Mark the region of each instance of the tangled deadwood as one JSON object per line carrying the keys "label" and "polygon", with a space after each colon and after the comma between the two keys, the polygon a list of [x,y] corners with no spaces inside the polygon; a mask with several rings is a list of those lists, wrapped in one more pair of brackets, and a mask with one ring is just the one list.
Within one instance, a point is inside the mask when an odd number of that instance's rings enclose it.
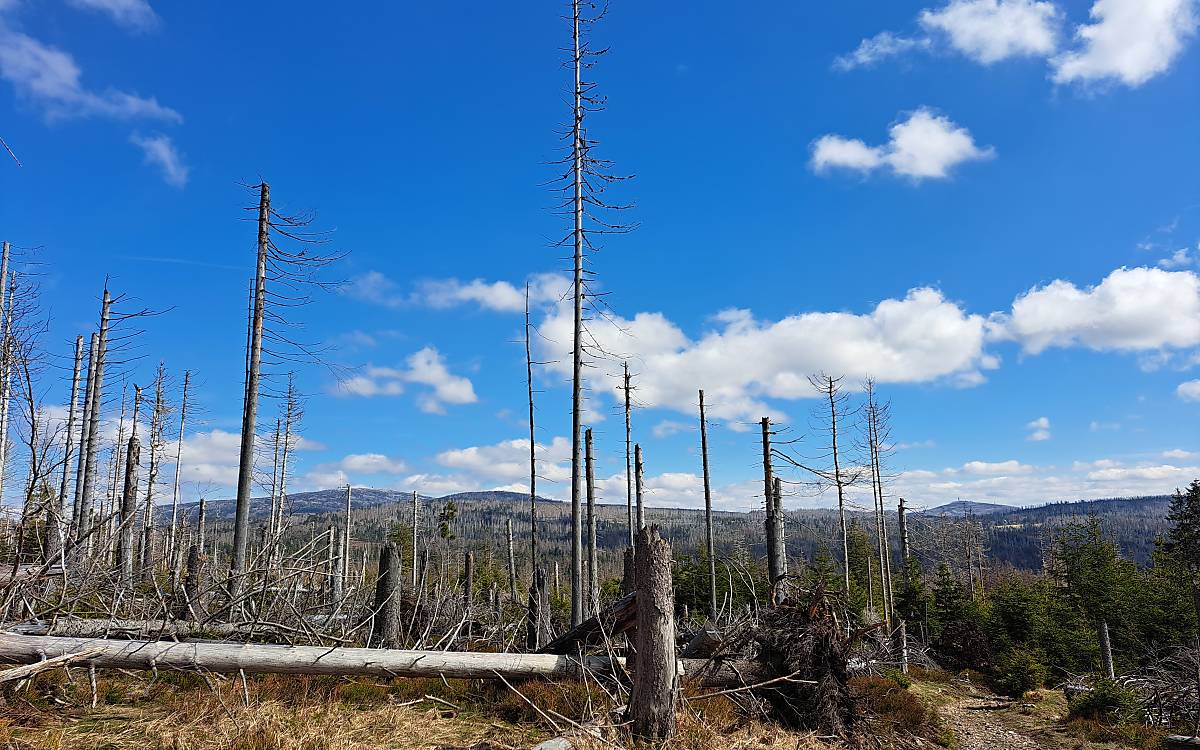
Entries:
{"label": "tangled deadwood", "polygon": [[817,730],[828,735],[845,736],[856,720],[856,710],[849,686],[848,658],[854,642],[861,634],[850,635],[839,621],[835,605],[821,587],[808,592],[798,592],[794,599],[765,611],[753,635],[758,660],[779,675],[793,676],[796,680],[785,680],[754,691],[768,702],[776,720],[791,726]]}

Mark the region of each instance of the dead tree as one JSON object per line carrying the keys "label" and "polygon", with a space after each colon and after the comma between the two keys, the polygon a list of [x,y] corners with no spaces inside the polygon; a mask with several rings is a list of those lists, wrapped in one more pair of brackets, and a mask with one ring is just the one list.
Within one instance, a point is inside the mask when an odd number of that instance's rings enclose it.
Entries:
{"label": "dead tree", "polygon": [[767,555],[768,578],[772,599],[776,597],[777,588],[785,577],[785,556],[782,552],[782,545],[778,537],[778,525],[776,515],[779,505],[775,497],[776,489],[780,486],[774,475],[772,460],[771,431],[770,417],[761,417],[762,458],[763,464],[764,486],[765,531]]}
{"label": "dead tree", "polygon": [[515,604],[518,600],[517,577],[513,534],[512,519],[506,519],[507,550],[510,598]]}
{"label": "dead tree", "polygon": [[101,418],[105,361],[113,301],[107,286],[103,289],[100,323],[89,373],[92,382],[88,399],[91,405],[88,411],[85,429],[87,436],[86,450],[80,453],[84,462],[83,483],[79,495],[77,540],[86,544],[90,536],[90,526],[100,438],[99,430]]}
{"label": "dead tree", "polygon": [[[251,492],[253,483],[257,417],[264,355],[271,355],[278,361],[320,361],[320,351],[286,336],[285,328],[296,325],[284,317],[282,309],[307,305],[311,300],[306,290],[313,287],[325,289],[331,285],[318,281],[316,274],[338,258],[313,254],[311,246],[325,241],[320,234],[308,233],[309,217],[284,215],[272,207],[269,184],[264,182],[256,186],[259,196],[257,207],[257,250],[253,302],[249,317],[248,346],[232,550],[229,569],[228,586],[231,603],[239,601],[246,569],[250,529]],[[299,243],[299,250],[287,250],[274,241],[275,235]]]}
{"label": "dead tree", "polygon": [[126,453],[124,481],[120,512],[120,525],[118,539],[117,561],[120,580],[123,587],[127,588],[132,585],[134,570],[134,524],[136,516],[136,504],[138,480],[138,470],[140,462],[140,441],[137,435],[137,407],[141,397],[141,389],[135,386],[135,402],[133,427]]}
{"label": "dead tree", "polygon": [[890,546],[887,529],[884,481],[884,460],[892,451],[889,421],[890,405],[886,403],[880,404],[876,397],[874,380],[869,378],[863,383],[866,402],[864,406],[865,450],[868,459],[872,490],[876,531],[876,544],[879,558],[880,576],[885,625],[890,631],[894,612]]}
{"label": "dead tree", "polygon": [[90,337],[87,375],[84,386],[83,405],[79,432],[74,498],[69,539],[74,540],[79,538],[78,532],[81,521],[81,515],[86,509],[83,502],[84,478],[87,466],[86,456],[89,425],[92,408],[92,394],[94,383],[95,367],[98,354],[98,333],[92,333]]}
{"label": "dead tree", "polygon": [[143,513],[140,569],[142,580],[148,580],[153,574],[154,557],[153,552],[153,539],[155,528],[155,512],[154,497],[159,471],[159,457],[163,444],[163,433],[165,429],[166,407],[164,392],[166,373],[164,364],[160,362],[155,380],[155,401],[151,419],[149,442],[150,455]]}
{"label": "dead tree", "polygon": [[376,581],[373,632],[373,644],[385,648],[397,648],[400,643],[400,627],[402,584],[400,568],[402,561],[400,550],[394,542],[387,542],[381,549],[378,567],[378,576]]}
{"label": "dead tree", "polygon": [[671,570],[672,560],[670,545],[660,536],[657,526],[639,530],[635,555],[637,590],[637,663],[630,707],[633,736],[639,740],[657,742],[670,739],[676,732],[676,710],[679,677],[675,646],[674,598]]}
{"label": "dead tree", "polygon": [[73,435],[75,430],[79,385],[83,353],[83,336],[79,335],[76,339],[67,422],[64,440],[62,463],[62,473],[53,527],[48,532],[49,544],[47,559],[53,559],[62,551],[70,535],[67,520],[72,509],[68,507],[67,498],[70,485],[71,453],[74,445]]}
{"label": "dead tree", "polygon": [[631,385],[628,361],[623,361],[623,384],[622,388],[624,395],[626,484],[627,488],[627,511],[628,533],[628,547],[632,549],[635,539],[635,523],[633,499],[633,476],[631,462]]}
{"label": "dead tree", "polygon": [[[536,466],[535,416],[532,368],[530,310],[529,306],[530,286],[527,281],[525,295],[524,341],[525,346],[528,404],[530,490],[529,491],[530,513],[530,558],[531,572],[536,570],[538,563],[538,527],[536,489],[537,472]],[[414,534],[415,532],[415,516],[414,518]]]}
{"label": "dead tree", "polygon": [[587,529],[587,597],[585,615],[589,617],[599,611],[599,584],[597,566],[597,548],[593,441],[592,428],[587,428],[585,435],[585,460],[587,511],[586,515]]}
{"label": "dead tree", "polygon": [[699,412],[703,485],[705,508],[706,556],[707,554],[709,571],[710,619],[715,625],[718,612],[713,514],[711,493],[704,392],[701,388],[699,394]]}
{"label": "dead tree", "polygon": [[180,488],[182,457],[182,449],[184,440],[188,403],[190,380],[190,370],[185,370],[180,408],[180,419],[176,446],[174,476],[173,480],[170,529],[167,546],[167,558],[172,560],[177,553],[178,537],[178,514],[180,495]]}
{"label": "dead tree", "polygon": [[817,374],[809,378],[811,384],[828,403],[828,414],[827,431],[830,438],[828,458],[831,464],[831,470],[820,473],[819,477],[836,490],[842,546],[842,562],[845,592],[849,594],[850,584],[848,530],[846,512],[846,490],[861,478],[861,471],[857,470],[847,471],[844,467],[839,445],[839,425],[847,415],[846,398],[841,389],[841,379],[824,374]]}

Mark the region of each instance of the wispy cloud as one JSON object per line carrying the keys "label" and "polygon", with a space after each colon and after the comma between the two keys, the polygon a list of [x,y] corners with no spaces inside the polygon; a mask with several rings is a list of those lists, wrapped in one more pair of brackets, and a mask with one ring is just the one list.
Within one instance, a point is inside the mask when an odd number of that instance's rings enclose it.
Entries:
{"label": "wispy cloud", "polygon": [[114,22],[133,31],[145,32],[156,28],[160,20],[154,11],[146,0],[68,0],[69,4],[78,8],[93,10],[106,14],[111,17]]}
{"label": "wispy cloud", "polygon": [[141,119],[180,123],[183,118],[179,113],[154,99],[115,89],[98,92],[86,88],[82,82],[82,71],[71,55],[63,50],[47,45],[21,32],[11,29],[0,20],[0,77],[9,82],[21,99],[40,109],[48,121],[73,118],[102,117],[120,120]]}
{"label": "wispy cloud", "polygon": [[189,169],[184,162],[173,141],[169,136],[159,134],[151,136],[143,136],[135,132],[130,138],[130,142],[142,149],[145,163],[158,167],[165,182],[175,187],[181,188],[186,185],[189,177]]}

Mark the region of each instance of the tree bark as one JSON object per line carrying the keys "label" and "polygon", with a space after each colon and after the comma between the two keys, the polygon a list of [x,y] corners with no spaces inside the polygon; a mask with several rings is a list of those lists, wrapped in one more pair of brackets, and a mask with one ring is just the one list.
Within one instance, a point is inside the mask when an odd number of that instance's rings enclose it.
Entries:
{"label": "tree bark", "polygon": [[658,742],[670,739],[676,733],[676,718],[675,713],[679,683],[679,666],[675,652],[674,601],[671,570],[672,559],[670,546],[659,534],[657,527],[639,531],[636,548],[637,606],[637,664],[631,701],[632,732],[635,738],[646,741]]}
{"label": "tree bark", "polygon": [[378,568],[378,577],[376,581],[373,632],[373,645],[384,648],[397,648],[400,643],[400,624],[401,580],[399,565],[401,561],[400,551],[395,543],[389,541],[381,549]]}
{"label": "tree bark", "polygon": [[709,614],[710,619],[715,625],[718,615],[717,586],[715,555],[714,529],[708,451],[704,393],[703,389],[699,389],[700,429],[705,515],[706,549],[709,572],[709,597],[710,601]]}
{"label": "tree bark", "polygon": [[238,481],[235,511],[233,547],[229,571],[230,601],[237,601],[242,587],[242,578],[245,574],[250,528],[250,519],[256,421],[259,391],[264,318],[266,302],[266,279],[269,236],[270,196],[268,183],[264,182],[260,185],[260,199],[258,215],[258,243],[254,301],[242,423]]}
{"label": "tree bark", "polygon": [[574,277],[573,282],[572,424],[571,499],[571,626],[578,626],[584,619],[581,495],[581,444],[583,342],[584,250],[584,192],[585,146],[583,130],[584,115],[582,77],[582,49],[580,35],[580,0],[572,0],[572,13],[573,71],[574,75],[572,139]]}
{"label": "tree bark", "polygon": [[51,523],[47,527],[47,561],[52,560],[61,552],[69,535],[67,496],[69,483],[72,448],[74,444],[73,435],[75,429],[79,384],[83,353],[83,335],[76,338],[73,370],[64,445],[63,465],[58,498],[54,511],[48,519]]}
{"label": "tree bark", "polygon": [[639,532],[646,526],[645,515],[644,494],[643,490],[644,472],[642,451],[639,444],[635,444],[635,486],[637,510],[637,528]]}
{"label": "tree bark", "polygon": [[134,569],[134,523],[136,515],[136,501],[138,478],[137,474],[140,458],[140,441],[135,433],[129,438],[125,467],[124,485],[120,513],[120,525],[117,554],[121,586],[127,588],[132,585]]}
{"label": "tree bark", "polygon": [[589,617],[599,611],[599,586],[597,566],[597,536],[596,531],[594,469],[593,437],[592,428],[587,428],[585,436],[586,508],[587,543],[587,595],[585,613]]}
{"label": "tree bark", "polygon": [[1098,625],[1098,636],[1100,648],[1101,663],[1102,669],[1106,677],[1111,680],[1115,678],[1115,670],[1110,636],[1108,624],[1106,620],[1101,620]]}
{"label": "tree bark", "polygon": [[78,539],[89,548],[93,502],[92,496],[97,472],[97,463],[100,439],[99,431],[102,409],[104,370],[111,311],[112,297],[106,287],[103,293],[100,324],[94,359],[94,373],[92,374],[91,405],[89,412],[87,445],[84,453],[85,465],[83,486],[80,495],[80,513]]}

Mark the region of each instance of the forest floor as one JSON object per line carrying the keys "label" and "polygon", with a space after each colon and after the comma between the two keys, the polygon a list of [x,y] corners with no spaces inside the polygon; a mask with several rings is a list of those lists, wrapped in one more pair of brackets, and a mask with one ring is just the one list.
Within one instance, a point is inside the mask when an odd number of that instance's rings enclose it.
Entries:
{"label": "forest floor", "polygon": [[[574,683],[533,682],[521,684],[522,695],[494,682],[403,679],[383,682],[317,677],[264,676],[246,680],[165,672],[151,678],[139,673],[101,672],[94,696],[85,670],[72,670],[72,676],[48,673],[23,686],[7,685],[0,700],[0,747],[29,750],[345,750],[388,748],[403,750],[525,750],[573,728],[561,716],[579,716],[596,696]],[[950,750],[1121,750],[1142,745],[1135,740],[1104,737],[1099,727],[1063,723],[1067,703],[1059,691],[1040,691],[1019,702],[997,697],[982,687],[957,678],[943,681],[917,680],[909,691],[937,712],[943,734],[938,743]],[[724,698],[691,703],[681,720],[679,736],[669,745],[675,750],[832,750],[845,746],[821,741],[814,734],[783,729],[769,723],[744,720]],[[935,748],[933,741],[908,738],[903,747]],[[598,750],[619,746],[608,740],[579,743]],[[867,738],[866,747],[891,747],[886,740]],[[536,714],[525,698],[532,700],[552,718]]]}
{"label": "forest floor", "polygon": [[935,707],[944,726],[953,733],[953,750],[1123,750],[1142,746],[1152,738],[1150,733],[1122,737],[1118,731],[1090,722],[1067,722],[1068,706],[1062,692],[1057,690],[1043,690],[1030,693],[1019,701],[995,695],[985,687],[965,680],[956,679],[949,683],[916,682],[911,689]]}

